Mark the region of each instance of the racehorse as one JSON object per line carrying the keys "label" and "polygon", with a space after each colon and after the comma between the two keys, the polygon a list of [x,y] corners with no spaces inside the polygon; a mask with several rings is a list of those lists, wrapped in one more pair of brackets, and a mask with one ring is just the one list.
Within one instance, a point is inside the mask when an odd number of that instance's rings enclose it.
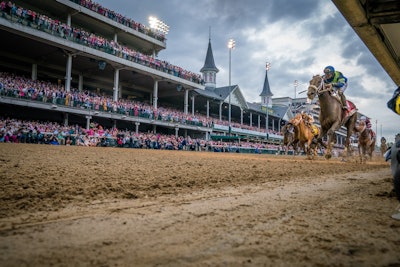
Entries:
{"label": "racehorse", "polygon": [[372,158],[372,154],[375,148],[376,138],[376,136],[372,129],[367,128],[366,123],[364,120],[358,122],[358,126],[357,124],[356,127],[358,134],[358,149],[361,163],[365,163],[367,159],[367,155],[368,156],[370,160]]}
{"label": "racehorse", "polygon": [[357,118],[356,112],[357,110],[355,106],[351,101],[346,101],[351,110],[343,110],[339,97],[333,95],[332,88],[326,85],[323,80],[323,77],[319,75],[315,75],[310,81],[307,94],[308,98],[312,100],[318,95],[320,106],[319,121],[322,128],[318,137],[318,141],[322,143],[322,138],[327,134],[327,147],[325,155],[326,159],[330,159],[332,156],[332,147],[335,141],[335,133],[343,124],[347,129],[347,133],[345,145],[345,153],[346,151],[348,156],[352,151],[350,147],[350,136],[356,131],[355,126]]}
{"label": "racehorse", "polygon": [[298,141],[299,140],[295,139],[294,127],[292,123],[287,123],[281,128],[281,132],[283,136],[283,145],[285,148],[285,153],[287,156],[289,148],[291,145],[293,148],[293,155],[295,155],[297,151],[297,147]]}
{"label": "racehorse", "polygon": [[303,148],[303,149],[306,154],[308,159],[314,159],[315,154],[317,145],[317,141],[314,134],[313,133],[311,127],[307,126],[306,125],[302,114],[298,113],[295,117],[290,120],[290,121],[297,129],[295,138],[299,140],[299,147]]}
{"label": "racehorse", "polygon": [[383,156],[385,154],[388,149],[387,145],[386,141],[387,142],[385,137],[381,137],[381,141],[380,148],[381,156]]}

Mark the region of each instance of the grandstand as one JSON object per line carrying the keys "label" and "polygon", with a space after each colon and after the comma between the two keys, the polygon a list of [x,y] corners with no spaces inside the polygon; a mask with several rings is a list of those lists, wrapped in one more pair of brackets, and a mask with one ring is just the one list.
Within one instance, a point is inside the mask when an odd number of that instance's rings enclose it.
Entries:
{"label": "grandstand", "polygon": [[[92,1],[66,0],[39,0],[35,1],[18,0],[10,2],[1,1],[0,30],[2,37],[0,67],[3,79],[11,80],[7,85],[3,82],[0,101],[0,113],[15,118],[54,121],[61,124],[78,124],[88,127],[93,121],[104,126],[141,132],[150,132],[205,139],[236,141],[240,140],[278,144],[282,139],[279,128],[293,116],[293,105],[272,99],[272,93],[269,87],[267,70],[265,76],[264,87],[260,89],[261,103],[250,103],[246,101],[238,85],[216,87],[215,78],[217,72],[212,55],[211,40],[209,42],[204,67],[200,70],[201,74],[180,66],[175,66],[157,57],[159,51],[166,49],[166,35],[132,19],[123,17],[106,7],[101,6]],[[228,96],[232,96],[232,124],[228,126]],[[14,80],[22,81],[23,87],[14,86]]]}

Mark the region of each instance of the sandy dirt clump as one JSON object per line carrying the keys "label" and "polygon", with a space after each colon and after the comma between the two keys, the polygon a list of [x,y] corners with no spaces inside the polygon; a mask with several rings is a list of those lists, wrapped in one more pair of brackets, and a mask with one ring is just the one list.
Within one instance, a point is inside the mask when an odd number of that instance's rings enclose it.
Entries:
{"label": "sandy dirt clump", "polygon": [[321,157],[312,161],[300,156],[292,156],[176,151],[164,151],[131,149],[17,144],[0,144],[0,266],[302,266],[400,266],[400,222],[389,217],[398,204],[392,192],[392,180],[388,163],[378,156],[365,164],[357,163],[356,156],[343,163],[337,157],[328,161]]}

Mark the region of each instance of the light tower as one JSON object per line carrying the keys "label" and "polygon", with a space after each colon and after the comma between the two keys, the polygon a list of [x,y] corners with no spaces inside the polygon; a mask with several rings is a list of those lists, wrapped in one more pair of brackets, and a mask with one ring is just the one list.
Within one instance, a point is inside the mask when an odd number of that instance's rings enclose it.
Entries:
{"label": "light tower", "polygon": [[[268,133],[268,129],[269,113],[268,114],[269,98],[270,98],[269,95],[266,99],[266,133],[267,137],[269,136]],[[270,62],[267,62],[266,65],[266,71],[268,72],[270,70],[271,66]]]}
{"label": "light tower", "polygon": [[297,91],[297,86],[299,86],[299,81],[297,80],[295,80],[293,86],[294,84],[294,99],[296,99]]}
{"label": "light tower", "polygon": [[229,55],[229,99],[228,118],[228,125],[229,127],[228,132],[230,136],[231,134],[231,52],[235,47],[235,40],[231,38],[228,43]]}
{"label": "light tower", "polygon": [[150,28],[161,33],[165,35],[168,34],[169,30],[169,26],[162,21],[157,18],[153,16],[150,16],[149,18],[149,22]]}

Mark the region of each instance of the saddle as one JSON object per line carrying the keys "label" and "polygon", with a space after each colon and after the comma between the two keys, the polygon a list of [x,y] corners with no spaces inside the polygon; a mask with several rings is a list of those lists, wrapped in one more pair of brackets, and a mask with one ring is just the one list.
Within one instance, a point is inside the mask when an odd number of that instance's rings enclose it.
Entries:
{"label": "saddle", "polygon": [[315,136],[317,136],[319,134],[319,130],[317,126],[313,124],[310,125],[310,126],[312,134]]}
{"label": "saddle", "polygon": [[[358,109],[356,107],[351,101],[347,100],[346,101],[348,108],[349,109],[345,110],[344,111],[342,114],[342,121],[341,125],[344,125],[347,121],[353,114],[357,112]],[[339,100],[340,102],[340,99]]]}
{"label": "saddle", "polygon": [[[342,121],[341,125],[343,125],[347,122],[348,118],[354,114],[357,110],[356,106],[350,101],[346,99],[346,101],[348,109],[344,110],[344,111],[342,114]],[[339,95],[331,89],[329,92],[332,97],[334,97],[339,104],[342,105],[342,103]]]}

